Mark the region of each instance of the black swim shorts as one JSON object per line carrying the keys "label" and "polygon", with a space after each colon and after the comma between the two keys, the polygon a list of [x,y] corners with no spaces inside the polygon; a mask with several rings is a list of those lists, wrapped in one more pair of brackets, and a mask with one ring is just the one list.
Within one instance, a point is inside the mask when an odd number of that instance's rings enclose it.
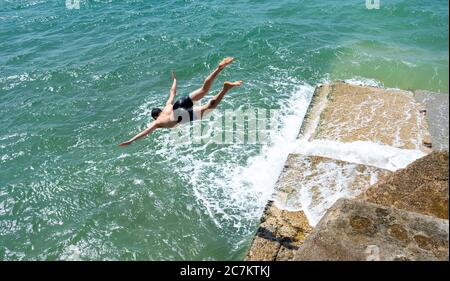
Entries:
{"label": "black swim shorts", "polygon": [[[174,103],[173,107],[174,113],[177,119],[178,119],[178,123],[183,123],[195,120],[193,108],[194,104],[192,100],[189,96],[184,96],[179,99]],[[189,120],[184,120],[182,119],[187,119],[188,115],[189,116]]]}

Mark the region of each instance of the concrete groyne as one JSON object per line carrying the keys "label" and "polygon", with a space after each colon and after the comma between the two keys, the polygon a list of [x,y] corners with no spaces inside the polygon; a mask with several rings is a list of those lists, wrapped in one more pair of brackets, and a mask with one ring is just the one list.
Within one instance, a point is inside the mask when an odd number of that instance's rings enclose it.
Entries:
{"label": "concrete groyne", "polygon": [[[444,176],[448,171],[448,95],[419,91],[408,91],[335,82],[317,87],[299,133],[300,149],[289,155],[278,181],[273,199],[269,201],[261,218],[261,222],[245,260],[394,260],[398,259],[419,260],[437,260],[448,259],[448,176]],[[344,152],[336,153],[341,147],[345,147]]]}

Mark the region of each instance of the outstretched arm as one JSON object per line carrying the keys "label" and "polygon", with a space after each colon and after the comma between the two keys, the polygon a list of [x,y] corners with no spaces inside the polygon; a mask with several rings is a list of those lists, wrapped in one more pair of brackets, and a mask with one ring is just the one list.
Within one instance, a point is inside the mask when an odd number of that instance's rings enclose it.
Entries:
{"label": "outstretched arm", "polygon": [[172,74],[173,81],[172,88],[171,86],[168,102],[167,100],[166,105],[169,104],[173,104],[174,98],[175,98],[177,83],[175,71],[173,71]]}
{"label": "outstretched arm", "polygon": [[132,143],[138,139],[147,135],[153,132],[154,130],[158,128],[158,123],[157,125],[156,121],[153,121],[147,128],[138,134],[128,141],[122,142],[124,143],[119,144],[119,146],[126,146]]}

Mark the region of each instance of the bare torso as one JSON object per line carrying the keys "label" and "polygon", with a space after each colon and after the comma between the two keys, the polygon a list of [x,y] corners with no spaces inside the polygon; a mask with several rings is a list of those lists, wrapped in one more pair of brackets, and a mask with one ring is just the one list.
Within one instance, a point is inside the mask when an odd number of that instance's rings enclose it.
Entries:
{"label": "bare torso", "polygon": [[167,104],[163,109],[161,113],[156,120],[157,126],[160,128],[171,128],[175,127],[178,123],[178,121],[175,117],[172,104]]}

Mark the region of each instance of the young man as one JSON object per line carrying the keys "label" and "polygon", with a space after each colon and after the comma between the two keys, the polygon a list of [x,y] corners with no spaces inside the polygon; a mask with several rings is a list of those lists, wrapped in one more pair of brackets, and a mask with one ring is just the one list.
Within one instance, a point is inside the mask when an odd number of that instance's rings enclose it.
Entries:
{"label": "young man", "polygon": [[207,77],[202,87],[189,94],[179,99],[174,103],[174,100],[176,92],[176,77],[174,72],[173,75],[173,84],[170,91],[169,97],[164,108],[162,109],[156,108],[152,109],[151,115],[155,120],[144,130],[129,140],[120,144],[120,146],[126,146],[132,143],[138,139],[147,135],[159,128],[172,128],[179,124],[199,120],[209,112],[216,108],[226,93],[233,87],[242,85],[243,81],[229,82],[224,82],[224,85],[221,91],[206,104],[199,107],[194,107],[194,103],[200,100],[207,94],[211,87],[214,80],[221,71],[235,59],[231,57],[228,57],[221,61],[217,68]]}

